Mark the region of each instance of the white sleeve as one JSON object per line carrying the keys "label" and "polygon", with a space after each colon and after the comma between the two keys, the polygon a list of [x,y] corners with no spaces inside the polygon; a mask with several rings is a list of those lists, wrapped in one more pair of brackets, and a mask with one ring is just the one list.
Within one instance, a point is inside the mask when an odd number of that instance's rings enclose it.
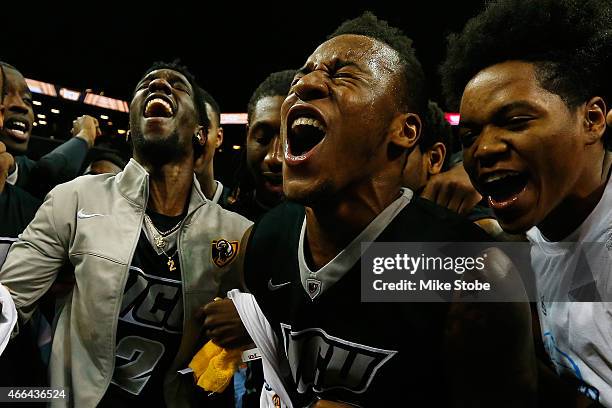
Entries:
{"label": "white sleeve", "polygon": [[228,292],[227,297],[233,301],[239,315],[244,325],[252,339],[258,348],[262,358],[262,363],[265,381],[271,390],[266,391],[266,383],[262,388],[262,392],[260,402],[262,407],[275,407],[273,400],[276,394],[280,399],[281,407],[293,408],[291,401],[288,394],[285,389],[280,372],[279,363],[279,350],[277,338],[271,326],[252,295],[247,293],[241,293],[237,288]]}
{"label": "white sleeve", "polygon": [[13,301],[8,291],[4,286],[0,285],[0,356],[7,345],[17,321],[17,312]]}

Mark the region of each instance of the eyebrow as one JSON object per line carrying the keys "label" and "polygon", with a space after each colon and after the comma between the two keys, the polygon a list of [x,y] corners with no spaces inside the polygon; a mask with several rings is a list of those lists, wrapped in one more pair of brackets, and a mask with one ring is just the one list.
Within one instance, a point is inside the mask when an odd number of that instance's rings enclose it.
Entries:
{"label": "eyebrow", "polygon": [[352,61],[350,61],[339,59],[335,59],[333,62],[333,67],[337,70],[346,67],[351,67],[360,68],[360,66],[356,63]]}
{"label": "eyebrow", "polygon": [[507,114],[513,110],[518,109],[524,109],[533,111],[538,109],[535,105],[530,102],[526,100],[520,100],[518,101],[514,101],[502,106],[495,111],[492,116],[495,117],[500,117]]}
{"label": "eyebrow", "polygon": [[[504,105],[496,109],[490,116],[492,121],[500,120],[510,112],[516,109],[521,109],[533,111],[539,111],[539,108],[532,103],[526,100],[517,100]],[[463,114],[458,127],[471,127],[479,125],[476,122],[468,120],[463,120]]]}
{"label": "eyebrow", "polygon": [[252,132],[262,129],[273,129],[274,127],[269,123],[269,119],[259,119],[253,123],[250,127]]}
{"label": "eyebrow", "polygon": [[[345,67],[350,67],[361,68],[358,64],[352,61],[342,60],[344,59],[334,58],[330,64],[324,64],[322,65],[331,66],[332,69],[338,70]],[[296,72],[296,74],[302,74],[304,75],[312,71],[310,67],[313,63],[308,63],[305,65]]]}
{"label": "eyebrow", "polygon": [[298,70],[296,71],[296,75],[298,74],[302,74],[304,75],[310,72],[312,70],[309,67],[310,63],[309,65],[308,63],[302,67]]}

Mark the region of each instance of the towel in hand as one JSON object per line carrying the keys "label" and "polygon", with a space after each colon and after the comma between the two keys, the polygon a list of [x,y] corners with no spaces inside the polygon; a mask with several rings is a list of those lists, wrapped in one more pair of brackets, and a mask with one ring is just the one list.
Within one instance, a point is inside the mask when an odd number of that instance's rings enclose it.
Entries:
{"label": "towel in hand", "polygon": [[197,385],[206,390],[212,392],[219,393],[223,392],[232,380],[233,376],[241,361],[242,351],[241,349],[226,350],[209,340],[193,358],[189,365],[193,371]]}

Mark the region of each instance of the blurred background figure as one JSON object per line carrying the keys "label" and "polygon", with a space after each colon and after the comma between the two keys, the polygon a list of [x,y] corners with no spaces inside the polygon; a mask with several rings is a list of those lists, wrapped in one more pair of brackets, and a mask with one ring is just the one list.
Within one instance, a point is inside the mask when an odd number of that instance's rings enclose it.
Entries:
{"label": "blurred background figure", "polygon": [[296,70],[285,70],[270,74],[256,89],[250,99],[248,106],[248,117],[246,143],[246,150],[236,178],[237,182],[227,202],[227,208],[240,214],[253,221],[281,202],[283,198],[282,173],[282,165],[283,155],[280,137],[280,108],[287,95]]}
{"label": "blurred background figure", "polygon": [[208,199],[216,203],[220,201],[224,193],[228,194],[229,190],[224,188],[223,184],[219,181],[215,180],[214,173],[214,157],[217,151],[223,143],[224,130],[221,126],[221,113],[219,105],[215,99],[205,90],[200,87],[200,93],[205,101],[206,111],[209,123],[207,131],[207,141],[202,155],[196,160],[195,167],[195,172],[203,192]]}
{"label": "blurred background figure", "polygon": [[95,174],[93,175],[108,173],[113,174],[117,174],[122,171],[126,164],[126,161],[115,152],[109,149],[104,149],[103,146],[99,146],[91,150],[89,163],[83,173],[84,175]]}
{"label": "blurred background figure", "polygon": [[32,94],[24,77],[15,67],[4,62],[0,62],[3,67],[5,82],[3,97],[5,109],[5,121],[4,126],[0,132],[0,141],[5,144],[7,152],[13,155],[15,161],[9,170],[6,183],[23,188],[34,195],[41,198],[56,185],[73,179],[78,175],[89,149],[93,146],[96,139],[102,134],[97,120],[88,116],[82,116],[73,121],[72,138],[49,153],[36,162],[26,156],[35,121],[33,99]]}

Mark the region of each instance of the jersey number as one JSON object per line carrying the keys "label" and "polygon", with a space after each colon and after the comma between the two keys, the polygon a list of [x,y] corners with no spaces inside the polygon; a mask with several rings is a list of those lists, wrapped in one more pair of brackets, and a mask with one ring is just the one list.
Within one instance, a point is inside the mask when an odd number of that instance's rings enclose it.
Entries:
{"label": "jersey number", "polygon": [[117,346],[116,356],[129,361],[125,364],[115,367],[113,377],[111,382],[119,387],[132,394],[139,395],[149,379],[154,368],[161,358],[165,350],[164,345],[158,342],[135,336],[129,336],[120,340]]}

